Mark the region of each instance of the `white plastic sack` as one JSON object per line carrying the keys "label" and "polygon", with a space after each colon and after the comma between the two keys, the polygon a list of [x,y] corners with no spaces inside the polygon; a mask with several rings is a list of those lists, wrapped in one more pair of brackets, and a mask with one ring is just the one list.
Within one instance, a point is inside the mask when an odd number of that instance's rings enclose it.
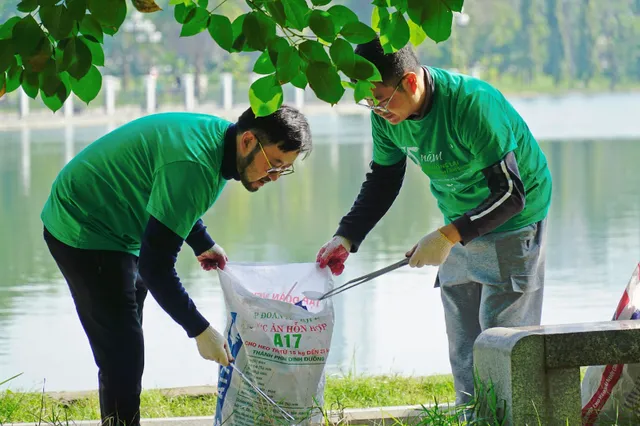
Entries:
{"label": "white plastic sack", "polygon": [[[640,364],[616,364],[618,365],[595,366],[588,367],[581,385],[582,405],[582,424],[591,425],[602,422],[602,424],[612,424],[619,420],[640,420],[640,406]],[[636,268],[620,300],[612,320],[634,320],[640,318],[640,263]]]}
{"label": "white plastic sack", "polygon": [[[318,422],[323,417],[317,407],[323,407],[324,402],[325,366],[330,348],[334,324],[334,311],[331,299],[320,301],[308,300],[301,294],[305,291],[327,292],[332,288],[332,279],[328,268],[319,269],[315,263],[304,263],[271,265],[228,263],[224,270],[219,272],[227,313],[227,325],[224,333],[238,369],[271,398],[296,419],[295,424],[306,425]],[[230,367],[219,367],[218,396],[214,426],[293,424],[285,421],[283,415],[258,394]]]}

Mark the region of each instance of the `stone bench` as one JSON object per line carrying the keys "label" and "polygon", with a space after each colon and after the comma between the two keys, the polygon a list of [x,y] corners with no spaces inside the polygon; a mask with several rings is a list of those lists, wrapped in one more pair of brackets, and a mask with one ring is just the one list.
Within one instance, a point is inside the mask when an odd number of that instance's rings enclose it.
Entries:
{"label": "stone bench", "polygon": [[499,400],[503,400],[505,424],[518,425],[553,425],[557,424],[581,425],[580,367],[594,365],[640,363],[640,320],[625,321],[612,321],[578,324],[488,329],[479,336],[474,345],[474,362],[477,375],[483,386],[492,385]]}

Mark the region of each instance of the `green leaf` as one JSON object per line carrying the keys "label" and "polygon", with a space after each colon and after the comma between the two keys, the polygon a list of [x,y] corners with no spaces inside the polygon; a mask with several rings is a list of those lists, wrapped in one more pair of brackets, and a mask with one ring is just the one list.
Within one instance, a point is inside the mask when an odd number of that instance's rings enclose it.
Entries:
{"label": "green leaf", "polygon": [[91,51],[88,46],[84,43],[76,39],[75,44],[75,57],[68,70],[70,76],[78,80],[82,79],[92,67],[92,56]]}
{"label": "green leaf", "polygon": [[381,22],[386,22],[390,19],[388,10],[385,8],[374,7],[372,12],[371,25],[372,29],[377,32],[380,32],[382,26]]}
{"label": "green leaf", "polygon": [[17,10],[24,13],[29,13],[37,9],[38,5],[38,1],[36,0],[22,0],[17,6]]}
{"label": "green leaf", "polygon": [[50,96],[43,92],[41,92],[41,97],[44,103],[51,111],[55,112],[59,110],[64,104],[70,93],[69,88],[61,81],[55,93],[51,96]]}
{"label": "green leaf", "polygon": [[324,47],[321,43],[313,40],[308,40],[299,45],[299,50],[302,58],[307,62],[323,62],[331,65],[331,60]]}
{"label": "green leaf", "polygon": [[312,31],[320,38],[328,42],[331,42],[335,39],[337,30],[336,29],[333,20],[332,15],[325,11],[317,10],[313,10],[309,17],[309,26]]}
{"label": "green leaf", "polygon": [[315,6],[324,6],[330,3],[331,3],[332,0],[311,0],[312,4]]}
{"label": "green leaf", "polygon": [[188,37],[196,35],[205,30],[208,26],[209,12],[204,8],[199,7],[196,9],[192,9],[189,14],[193,13],[193,18],[187,18],[184,23],[181,30],[180,37]]}
{"label": "green leaf", "polygon": [[102,45],[86,37],[81,36],[77,39],[82,41],[89,49],[91,53],[92,63],[97,66],[104,66],[105,61],[105,57]]}
{"label": "green leaf", "polygon": [[8,39],[6,40],[0,40],[0,73],[4,73],[11,65],[14,59],[14,54],[15,52],[12,40]]}
{"label": "green leaf", "polygon": [[306,71],[306,76],[310,86],[319,99],[329,103],[332,105],[337,103],[341,98],[345,90],[341,84],[341,80],[336,68],[331,64],[324,62],[315,62],[310,63]]}
{"label": "green leaf", "polygon": [[376,33],[372,28],[361,22],[350,22],[345,25],[339,33],[348,41],[354,44],[361,44],[369,42],[376,38]]}
{"label": "green leaf", "polygon": [[56,66],[55,61],[51,60],[53,61],[48,62],[45,68],[39,75],[40,80],[39,85],[41,92],[41,96],[44,98],[45,95],[49,97],[54,96],[59,87],[62,83],[61,79]]}
{"label": "green leaf", "polygon": [[378,81],[382,81],[381,75],[376,67],[369,61],[361,56],[356,54],[354,67],[350,70],[343,70],[344,73],[349,77],[355,80],[367,80],[373,82]]}
{"label": "green leaf", "polygon": [[44,67],[51,57],[53,50],[53,46],[48,38],[43,38],[40,44],[37,48],[35,52],[28,57],[23,57],[23,64],[28,71],[35,72],[40,72]]}
{"label": "green leaf", "polygon": [[[427,19],[427,11],[426,6],[424,0],[408,0],[408,14],[411,20],[422,27],[423,22]],[[438,2],[441,0],[437,0]]]}
{"label": "green leaf", "polygon": [[413,46],[417,46],[421,44],[426,38],[426,34],[423,29],[411,20],[410,19],[408,23],[410,31],[410,41]]}
{"label": "green leaf", "polygon": [[59,82],[58,87],[54,94],[48,94],[41,90],[39,95],[42,97],[42,101],[50,110],[54,112],[60,109],[71,93],[71,89],[69,80],[69,76],[65,71],[58,76]]}
{"label": "green leaf", "polygon": [[339,70],[350,70],[354,67],[355,63],[355,56],[354,51],[352,45],[342,38],[337,38],[334,42],[330,48],[330,54],[334,64],[336,65]]}
{"label": "green leaf", "polygon": [[88,0],[89,4],[89,10],[94,17],[98,20],[103,27],[106,27],[105,33],[110,34],[111,31],[117,32],[120,27],[126,18],[127,6],[125,0]]}
{"label": "green leaf", "polygon": [[70,79],[71,88],[74,94],[88,105],[98,94],[101,88],[102,82],[102,76],[99,70],[93,65],[83,78],[78,80],[72,77]]}
{"label": "green leaf", "polygon": [[63,54],[61,60],[56,56],[56,65],[58,72],[67,71],[73,62],[75,58],[76,52],[76,38],[71,38],[64,46]]}
{"label": "green leaf", "polygon": [[283,101],[283,94],[282,87],[277,82],[274,74],[257,79],[250,87],[249,94],[250,106],[257,117],[270,115],[279,109]]}
{"label": "green leaf", "polygon": [[278,56],[276,67],[276,79],[280,84],[284,84],[294,79],[300,72],[301,60],[298,51],[293,47],[288,47],[290,48],[280,53]]}
{"label": "green leaf", "polygon": [[442,0],[425,2],[422,0],[408,0],[408,14],[411,20],[422,27],[426,34],[437,43],[448,39],[451,33],[451,28],[453,16],[452,10],[462,9],[462,4],[461,0]]}
{"label": "green leaf", "polygon": [[440,0],[443,2],[453,11],[456,12],[462,12],[463,4],[464,4],[464,0]]}
{"label": "green leaf", "polygon": [[80,26],[80,33],[86,36],[90,36],[94,38],[98,43],[103,43],[104,39],[102,28],[99,22],[90,14],[86,14],[81,21]]}
{"label": "green leaf", "polygon": [[17,53],[23,56],[27,57],[34,53],[40,44],[42,39],[46,37],[45,33],[43,31],[32,15],[27,15],[18,22],[17,22],[13,28],[12,35],[15,42],[14,47]]}
{"label": "green leaf", "polygon": [[358,17],[352,10],[345,6],[341,5],[335,5],[331,7],[326,11],[332,16],[336,28],[340,29],[346,24],[350,22],[358,22]]}
{"label": "green leaf", "polygon": [[74,21],[80,21],[84,18],[87,7],[87,0],[66,0],[65,3],[67,7],[69,14],[70,18]]}
{"label": "green leaf", "polygon": [[426,18],[421,25],[427,36],[437,43],[447,40],[450,36],[453,17],[453,13],[449,7],[441,1],[431,1],[425,3],[423,7],[426,11]]}
{"label": "green leaf", "polygon": [[22,87],[24,91],[30,98],[34,99],[37,97],[39,90],[39,74],[36,72],[30,72],[24,71],[22,78]]}
{"label": "green leaf", "polygon": [[13,17],[8,20],[2,25],[0,25],[0,39],[7,39],[12,38],[12,34],[14,26],[19,22],[21,21],[21,17]]}
{"label": "green leaf", "polygon": [[281,37],[276,37],[270,41],[267,50],[272,64],[278,64],[278,57],[280,53],[291,48],[288,42],[285,38]]}
{"label": "green leaf", "polygon": [[390,5],[391,7],[395,7],[398,11],[402,13],[406,13],[408,8],[407,0],[390,0]]}
{"label": "green leaf", "polygon": [[306,0],[287,0],[283,2],[286,17],[290,27],[298,30],[302,30],[307,27],[308,23],[308,15],[309,9]]}
{"label": "green leaf", "polygon": [[6,86],[5,88],[7,93],[10,93],[16,90],[21,84],[21,79],[23,71],[22,67],[18,65],[15,60],[9,69],[7,73]]}
{"label": "green leaf", "polygon": [[355,90],[355,84],[351,82],[343,80],[342,79],[341,83],[344,88],[347,89]]}
{"label": "green leaf", "polygon": [[276,34],[275,23],[260,12],[250,12],[244,19],[242,28],[248,45],[254,49],[262,51],[266,49],[268,43]]}
{"label": "green leaf", "polygon": [[305,73],[300,72],[298,75],[291,80],[291,84],[296,87],[301,89],[305,89],[308,83]]}
{"label": "green leaf", "polygon": [[187,18],[190,13],[192,13],[192,18],[195,13],[196,6],[192,5],[187,7],[184,3],[179,3],[174,9],[174,17],[177,22],[181,24],[185,24],[188,20]]}
{"label": "green leaf", "polygon": [[211,14],[208,30],[213,40],[223,49],[231,53],[234,38],[233,37],[233,29],[230,21],[228,17],[221,15]]}
{"label": "green leaf", "polygon": [[[384,7],[384,8],[392,6],[390,4],[390,0],[373,0],[372,3],[375,6],[380,7]],[[429,1],[431,0],[426,0]]]}
{"label": "green leaf", "polygon": [[272,1],[265,3],[265,5],[267,10],[271,16],[279,25],[284,26],[286,25],[286,14],[284,6],[281,0]]}
{"label": "green leaf", "polygon": [[[66,70],[66,68],[63,69],[64,50],[59,48],[60,47],[56,47],[54,51],[54,58],[56,65],[56,69],[59,73]],[[68,64],[67,67],[68,69]]]}
{"label": "green leaf", "polygon": [[394,12],[391,16],[390,21],[381,21],[381,30],[380,41],[385,53],[392,53],[398,51],[408,43],[410,39],[410,28],[401,12]]}
{"label": "green leaf", "polygon": [[243,25],[247,14],[244,14],[237,17],[232,23],[232,28],[233,32],[234,40],[232,47],[234,52],[238,52],[242,51],[247,52],[255,51],[255,49],[251,48],[246,41],[246,36],[243,32]]}
{"label": "green leaf", "polygon": [[372,91],[375,87],[374,84],[366,80],[360,80],[355,84],[354,93],[354,99],[356,103],[357,103],[366,98],[372,96]]}
{"label": "green leaf", "polygon": [[274,73],[276,70],[273,64],[269,55],[268,51],[265,50],[258,58],[255,63],[253,68],[253,72],[260,74],[266,75]]}
{"label": "green leaf", "polygon": [[74,22],[71,18],[65,5],[56,5],[55,6],[45,7],[41,7],[39,10],[39,15],[43,24],[54,38],[58,40],[68,37],[70,35]]}

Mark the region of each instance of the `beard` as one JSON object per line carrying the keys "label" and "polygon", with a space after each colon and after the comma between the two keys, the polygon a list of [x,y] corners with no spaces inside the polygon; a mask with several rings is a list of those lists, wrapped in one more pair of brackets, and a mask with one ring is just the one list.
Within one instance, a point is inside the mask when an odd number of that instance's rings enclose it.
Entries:
{"label": "beard", "polygon": [[238,154],[236,158],[236,164],[240,179],[241,182],[247,191],[252,192],[256,192],[263,185],[258,186],[254,186],[256,182],[261,182],[264,184],[272,180],[267,176],[263,177],[263,178],[256,181],[250,181],[247,176],[247,171],[248,167],[253,161],[257,151],[255,148],[253,151],[249,153],[246,157],[243,157]]}

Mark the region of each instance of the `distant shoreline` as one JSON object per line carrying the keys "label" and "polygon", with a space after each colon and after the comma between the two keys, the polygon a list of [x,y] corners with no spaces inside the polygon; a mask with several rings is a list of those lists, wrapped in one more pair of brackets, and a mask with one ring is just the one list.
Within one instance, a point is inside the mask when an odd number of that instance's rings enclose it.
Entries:
{"label": "distant shoreline", "polygon": [[[125,105],[117,107],[112,115],[107,115],[103,105],[93,103],[91,108],[84,108],[79,100],[74,100],[75,111],[73,115],[65,115],[64,108],[54,114],[43,106],[31,107],[27,117],[20,118],[17,106],[12,110],[0,110],[0,132],[57,129],[105,126],[109,130],[148,114],[172,111],[185,111],[184,104],[164,104],[149,113],[139,105]],[[550,91],[530,90],[509,90],[508,86],[503,87],[497,86],[510,101],[519,104],[520,112],[525,111],[530,102],[542,103],[546,100],[553,100],[547,107],[558,109],[560,105],[556,100],[573,101],[582,99],[589,100],[599,97],[603,99],[619,96],[632,98],[632,102],[625,101],[627,106],[623,110],[629,114],[636,104],[640,105],[640,85],[613,91],[599,90],[595,88],[590,90],[580,89],[561,89]],[[341,102],[333,106],[320,101],[306,102],[300,110],[309,117],[339,117],[347,115],[357,115],[364,116],[371,114],[369,110],[353,103],[349,96],[345,95]],[[215,115],[233,121],[249,106],[247,103],[237,104],[230,109],[225,109],[213,102],[197,104],[192,111]],[[534,121],[557,121],[559,111],[542,112],[536,108]],[[600,115],[600,106],[592,104],[584,104],[590,114]],[[580,129],[584,123],[566,124],[576,129]],[[602,107],[609,109],[612,105]],[[287,100],[287,104],[294,105]],[[42,102],[38,100],[29,102]]]}

